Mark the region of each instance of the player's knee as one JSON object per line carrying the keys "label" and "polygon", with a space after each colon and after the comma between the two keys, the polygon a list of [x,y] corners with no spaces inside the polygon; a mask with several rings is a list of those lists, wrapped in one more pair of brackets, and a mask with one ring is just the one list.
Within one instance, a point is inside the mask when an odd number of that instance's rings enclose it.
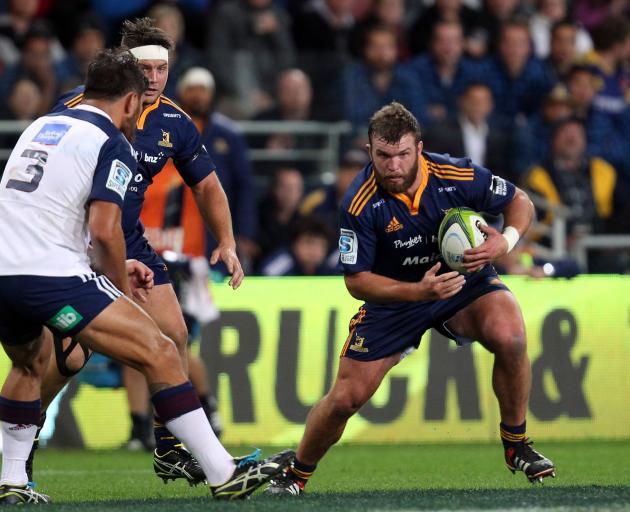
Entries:
{"label": "player's knee", "polygon": [[500,329],[493,335],[492,340],[493,352],[514,360],[525,355],[527,350],[527,346],[525,330],[522,326],[505,326],[504,328]]}
{"label": "player's knee", "polygon": [[164,331],[164,334],[170,338],[177,348],[181,351],[186,349],[188,344],[188,331],[185,324],[182,321],[181,325],[174,326],[169,329]]}
{"label": "player's knee", "polygon": [[364,404],[368,399],[360,393],[355,393],[348,391],[342,391],[340,392],[330,392],[329,397],[330,405],[332,414],[335,416],[346,419],[354,415]]}
{"label": "player's knee", "polygon": [[175,344],[172,340],[163,334],[158,329],[151,334],[151,350],[146,353],[146,358],[143,364],[148,368],[159,371],[165,368],[172,368],[178,366],[180,363],[179,353]]}
{"label": "player's knee", "polygon": [[5,348],[12,362],[13,368],[22,373],[32,376],[42,377],[46,369],[48,360],[41,355],[42,339],[38,339],[14,349],[8,350]]}

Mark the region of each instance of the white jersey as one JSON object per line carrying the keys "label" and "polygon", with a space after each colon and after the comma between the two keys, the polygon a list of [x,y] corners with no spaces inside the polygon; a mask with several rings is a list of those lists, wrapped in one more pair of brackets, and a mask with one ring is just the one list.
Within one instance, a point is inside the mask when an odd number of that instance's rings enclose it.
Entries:
{"label": "white jersey", "polygon": [[136,166],[131,146],[104,111],[91,106],[81,105],[76,108],[42,117],[33,122],[22,134],[11,154],[0,182],[0,275],[71,276],[91,273],[87,251],[89,239],[87,224],[88,205],[93,199],[113,202],[122,207],[125,192]]}

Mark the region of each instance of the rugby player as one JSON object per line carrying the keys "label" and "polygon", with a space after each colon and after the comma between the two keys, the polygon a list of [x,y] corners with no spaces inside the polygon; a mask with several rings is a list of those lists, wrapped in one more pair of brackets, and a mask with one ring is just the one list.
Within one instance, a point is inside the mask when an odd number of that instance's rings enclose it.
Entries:
{"label": "rugby player", "polygon": [[[231,276],[230,285],[236,290],[243,279],[243,272],[236,251],[228,202],[215,172],[215,166],[201,142],[199,133],[190,117],[172,101],[162,95],[168,76],[168,54],[173,44],[165,33],[155,26],[151,18],[143,18],[124,22],[121,42],[137,58],[150,84],[144,96],[144,108],[137,122],[133,148],[139,165],[129,185],[123,206],[122,223],[128,257],[142,262],[154,272],[154,285],[145,302],[138,303],[156,322],[161,331],[175,342],[185,371],[187,372],[187,328],[164,262],[151,247],[144,236],[144,228],[139,219],[146,189],[171,157],[186,186],[190,187],[202,217],[219,244],[210,257],[211,265],[222,260]],[[153,462],[156,474],[164,480],[183,478],[193,485],[202,482],[205,477],[199,464],[156,416],[154,430],[156,445]],[[60,389],[86,363],[81,348],[63,347],[63,357],[54,358],[61,363],[50,365],[43,383],[42,393],[44,410]],[[83,97],[83,85],[63,96],[52,111],[59,112],[79,105]],[[143,376],[136,372],[127,374],[126,380],[131,391],[146,385]],[[34,449],[29,458],[29,475],[32,481],[32,465]]]}
{"label": "rugby player", "polygon": [[[244,498],[282,468],[287,454],[258,462],[252,457],[234,459],[216,439],[183,367],[175,345],[132,300],[125,264],[125,244],[121,223],[123,201],[137,165],[130,142],[141,108],[141,98],[148,85],[135,57],[125,50],[103,52],[89,65],[83,100],[76,108],[39,118],[24,131],[9,159],[0,186],[0,340],[13,365],[0,392],[0,423],[3,441],[3,458],[0,479],[0,504],[49,503],[49,497],[29,487],[25,464],[39,423],[41,381],[47,359],[39,353],[50,349],[41,342],[44,325],[56,336],[73,338],[83,345],[139,370],[148,382],[154,407],[170,430],[182,440],[199,461],[215,498]],[[103,276],[91,271],[87,252],[89,239],[95,261]]]}
{"label": "rugby player", "polygon": [[[352,296],[365,302],[350,322],[350,331],[342,350],[337,377],[332,389],[310,411],[303,436],[290,469],[265,490],[269,494],[299,496],[327,450],[340,439],[347,421],[374,394],[387,372],[419,344],[423,333],[432,327],[461,345],[477,340],[494,355],[492,382],[500,410],[500,431],[507,466],[513,472],[522,470],[531,482],[554,474],[554,463],[533,449],[526,435],[526,412],[530,387],[530,366],[527,355],[525,329],[518,303],[496,274],[491,262],[509,252],[529,227],[533,214],[533,204],[522,190],[467,159],[424,152],[418,121],[400,104],[395,102],[375,112],[369,123],[367,148],[371,161],[357,177],[343,198],[340,219],[340,256],[346,287]],[[447,209],[464,205],[478,211],[504,215],[504,233],[490,227],[481,227],[487,238],[483,244],[465,254],[464,263],[471,274],[465,277],[443,267],[437,240],[438,228]]]}

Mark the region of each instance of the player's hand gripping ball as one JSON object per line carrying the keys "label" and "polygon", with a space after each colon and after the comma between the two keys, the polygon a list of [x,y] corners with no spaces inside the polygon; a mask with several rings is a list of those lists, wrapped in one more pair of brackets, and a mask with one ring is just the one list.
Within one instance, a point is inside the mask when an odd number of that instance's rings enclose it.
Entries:
{"label": "player's hand gripping ball", "polygon": [[438,240],[440,251],[446,263],[450,268],[463,274],[469,273],[463,266],[464,251],[474,248],[482,244],[485,240],[487,235],[480,230],[479,225],[488,225],[481,215],[472,209],[464,207],[459,207],[448,210],[439,227]]}

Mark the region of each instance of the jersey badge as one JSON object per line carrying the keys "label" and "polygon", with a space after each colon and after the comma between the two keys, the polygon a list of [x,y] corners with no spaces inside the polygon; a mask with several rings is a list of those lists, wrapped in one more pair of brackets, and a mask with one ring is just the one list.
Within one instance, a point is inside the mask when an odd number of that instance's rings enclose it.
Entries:
{"label": "jersey badge", "polygon": [[37,142],[45,145],[54,146],[58,145],[63,136],[67,133],[71,126],[69,125],[58,123],[46,123],[39,131],[34,138],[32,142]]}
{"label": "jersey badge", "polygon": [[340,259],[342,264],[356,264],[358,252],[358,240],[355,232],[349,229],[341,228],[340,233],[339,243]]}
{"label": "jersey badge", "polygon": [[125,193],[133,175],[129,168],[124,163],[119,160],[114,160],[111,165],[109,175],[106,184],[106,188],[116,192],[124,200]]}
{"label": "jersey badge", "polygon": [[363,346],[363,345],[365,341],[365,337],[360,337],[362,336],[355,335],[355,343],[351,344],[348,349],[355,351],[365,353],[369,352],[368,348]]}
{"label": "jersey badge", "polygon": [[66,305],[53,316],[53,317],[46,322],[62,332],[68,331],[74,327],[83,319],[82,315],[78,312],[70,305]]}
{"label": "jersey badge", "polygon": [[389,223],[385,229],[386,233],[392,233],[403,229],[403,224],[398,221],[395,216],[394,216]]}
{"label": "jersey badge", "polygon": [[172,148],[173,146],[172,142],[170,140],[170,132],[162,130],[162,140],[158,141],[157,145],[163,147],[168,148]]}

